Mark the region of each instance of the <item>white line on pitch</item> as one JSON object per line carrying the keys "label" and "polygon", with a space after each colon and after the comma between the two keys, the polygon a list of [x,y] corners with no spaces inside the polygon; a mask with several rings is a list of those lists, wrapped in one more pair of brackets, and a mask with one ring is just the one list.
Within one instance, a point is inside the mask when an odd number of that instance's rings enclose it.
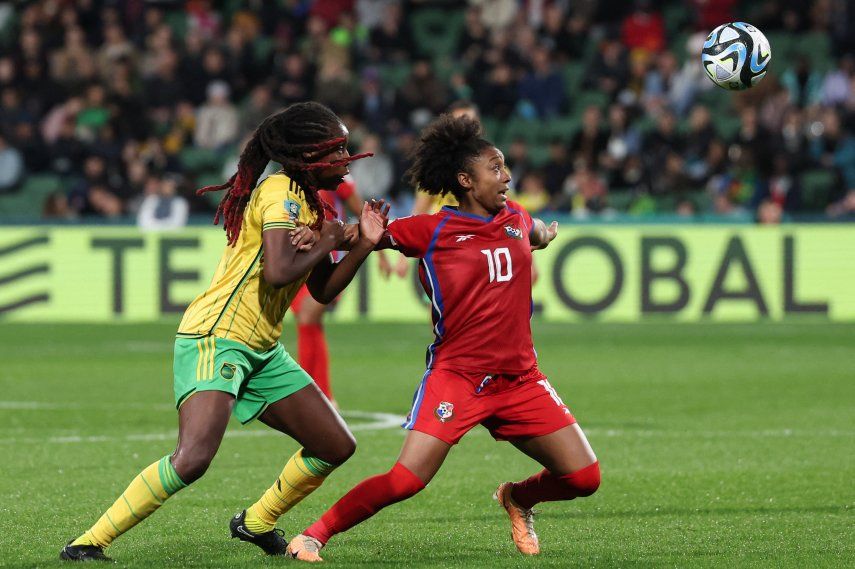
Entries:
{"label": "white line on pitch", "polygon": [[[15,437],[0,439],[0,444],[42,444],[46,443],[56,444],[91,443],[127,441],[160,441],[165,440],[174,441],[177,437],[177,430],[156,433],[148,433],[130,434],[122,436],[99,435],[89,436],[71,435],[40,438],[34,437]],[[369,422],[349,424],[349,429],[354,432],[384,430],[400,427],[405,417],[389,413],[373,412],[355,410],[341,412],[346,419],[363,419]],[[280,432],[270,429],[247,429],[243,430],[231,429],[225,433],[224,438],[254,438],[283,436]]]}

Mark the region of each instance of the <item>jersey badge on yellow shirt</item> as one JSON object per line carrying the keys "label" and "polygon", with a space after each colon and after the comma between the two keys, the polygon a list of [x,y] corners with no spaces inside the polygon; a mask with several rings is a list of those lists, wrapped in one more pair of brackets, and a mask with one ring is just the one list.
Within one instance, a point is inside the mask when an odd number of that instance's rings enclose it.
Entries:
{"label": "jersey badge on yellow shirt", "polygon": [[286,200],[284,203],[285,210],[288,212],[289,219],[296,222],[299,218],[301,204],[291,200]]}

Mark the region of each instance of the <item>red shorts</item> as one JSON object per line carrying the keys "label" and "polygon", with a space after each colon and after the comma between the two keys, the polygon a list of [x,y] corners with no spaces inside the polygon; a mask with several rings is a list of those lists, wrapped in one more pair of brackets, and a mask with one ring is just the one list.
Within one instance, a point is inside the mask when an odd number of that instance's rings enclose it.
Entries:
{"label": "red shorts", "polygon": [[478,424],[484,425],[496,440],[514,440],[543,436],[575,423],[575,418],[540,371],[535,367],[522,376],[494,375],[446,370],[428,370],[415,393],[412,408],[404,428],[428,434],[454,445],[470,430]]}
{"label": "red shorts", "polygon": [[306,297],[310,296],[307,285],[305,284],[300,287],[300,288],[290,304],[289,309],[294,315],[299,314],[302,306],[303,301]]}

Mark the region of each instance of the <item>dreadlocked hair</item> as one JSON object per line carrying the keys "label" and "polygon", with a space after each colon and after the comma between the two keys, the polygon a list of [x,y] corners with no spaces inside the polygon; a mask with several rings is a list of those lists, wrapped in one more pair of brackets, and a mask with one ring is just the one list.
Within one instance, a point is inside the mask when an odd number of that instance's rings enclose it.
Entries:
{"label": "dreadlocked hair", "polygon": [[451,192],[458,200],[467,192],[459,183],[457,178],[458,172],[468,172],[469,164],[478,158],[482,150],[496,146],[481,137],[481,126],[479,122],[467,117],[456,118],[449,114],[445,114],[426,127],[411,155],[412,164],[405,174],[406,181],[430,195],[444,195]]}
{"label": "dreadlocked hair", "polygon": [[[346,139],[337,135],[342,121],[327,106],[314,102],[302,102],[293,104],[265,119],[256,129],[240,155],[236,173],[223,184],[202,187],[196,191],[197,195],[214,191],[227,190],[219,204],[213,222],[217,225],[222,217],[229,245],[235,245],[241,230],[244,210],[259,178],[271,160],[280,164],[292,183],[302,189],[309,207],[316,215],[316,221],[312,228],[319,229],[327,211],[336,217],[338,213],[319,196],[317,187],[313,186],[308,175],[310,171],[346,165],[352,161],[373,155],[367,152],[328,162],[313,161],[313,157],[321,156],[344,144]],[[309,154],[308,159],[304,158],[304,152]]]}

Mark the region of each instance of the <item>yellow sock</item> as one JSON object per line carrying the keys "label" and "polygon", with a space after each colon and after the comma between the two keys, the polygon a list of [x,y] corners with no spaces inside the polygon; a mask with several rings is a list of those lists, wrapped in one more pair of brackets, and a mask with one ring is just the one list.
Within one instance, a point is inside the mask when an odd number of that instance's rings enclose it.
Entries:
{"label": "yellow sock", "polygon": [[278,518],[298,503],[322,484],[325,478],[337,467],[314,457],[304,457],[300,448],[289,460],[277,480],[261,497],[257,502],[247,509],[245,524],[250,531],[260,533],[271,531],[274,527]]}
{"label": "yellow sock", "polygon": [[150,515],[162,505],[164,501],[186,485],[180,478],[170,462],[170,457],[166,456],[146,468],[136,477],[122,494],[91,528],[73,542],[72,545],[94,545],[106,547],[116,538]]}

